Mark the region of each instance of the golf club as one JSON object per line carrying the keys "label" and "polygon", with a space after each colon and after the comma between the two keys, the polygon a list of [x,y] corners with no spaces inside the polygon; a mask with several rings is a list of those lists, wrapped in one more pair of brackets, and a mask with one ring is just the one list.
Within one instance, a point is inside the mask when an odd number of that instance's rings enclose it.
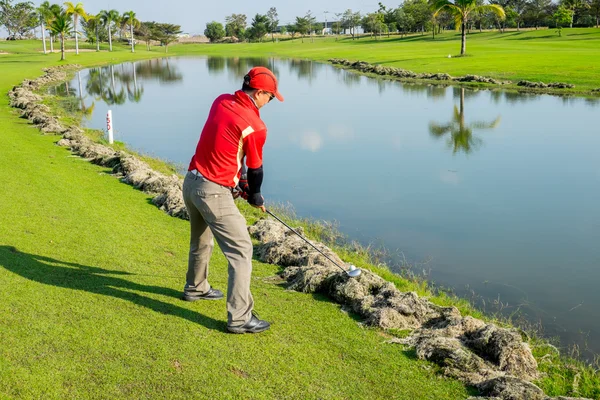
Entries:
{"label": "golf club", "polygon": [[327,255],[320,250],[307,239],[283,221],[269,210],[267,208],[266,212],[294,233],[304,241],[316,250],[322,255],[339,268],[345,272],[348,276],[353,277],[357,277],[361,274],[361,270],[357,268],[353,265],[350,265],[348,270],[347,270],[334,261]]}

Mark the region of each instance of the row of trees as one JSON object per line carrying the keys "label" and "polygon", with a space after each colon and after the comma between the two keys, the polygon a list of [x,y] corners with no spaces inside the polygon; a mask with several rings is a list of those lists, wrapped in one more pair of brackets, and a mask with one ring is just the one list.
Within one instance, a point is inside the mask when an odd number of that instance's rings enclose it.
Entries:
{"label": "row of trees", "polygon": [[279,26],[278,13],[276,7],[271,7],[266,14],[256,14],[248,26],[247,16],[243,14],[231,14],[225,18],[225,26],[219,22],[213,21],[208,23],[204,32],[211,42],[219,41],[225,37],[229,37],[233,41],[245,40],[254,41],[262,41],[268,33],[271,35],[271,40],[275,42],[274,33],[285,34],[289,32],[293,38],[297,34],[301,35],[303,39],[306,35],[323,29],[323,24],[319,24],[315,15],[309,10],[304,16],[296,17],[295,22],[284,26]]}
{"label": "row of trees", "polygon": [[[333,34],[345,30],[354,36],[357,26],[361,26],[365,32],[377,35],[384,33],[425,32],[430,30],[434,34],[445,29],[461,28],[464,20],[466,30],[496,28],[503,30],[508,27],[519,29],[523,27],[558,26],[563,19],[556,14],[569,13],[569,26],[600,26],[600,0],[560,0],[556,2],[549,0],[491,0],[487,3],[483,0],[454,0],[446,3],[433,0],[407,0],[397,8],[387,8],[380,2],[378,10],[364,15],[350,10],[335,15],[339,18],[333,25]],[[505,11],[499,13],[500,8]]]}
{"label": "row of trees", "polygon": [[[102,10],[96,14],[91,14],[86,12],[82,3],[65,2],[62,6],[44,1],[37,9],[30,1],[13,4],[13,0],[0,0],[0,26],[4,26],[7,30],[10,38],[14,39],[23,37],[39,26],[42,34],[43,48],[44,54],[47,54],[46,41],[46,31],[50,32],[50,46],[52,52],[55,38],[60,39],[61,47],[61,60],[65,59],[64,48],[64,40],[69,37],[74,37],[76,54],[79,54],[79,38],[82,34],[86,36],[88,41],[96,44],[96,50],[99,51],[99,43],[108,41],[109,51],[113,51],[113,33],[117,34],[119,38],[128,40],[132,52],[135,52],[135,37],[145,41],[149,48],[152,41],[156,41],[165,46],[165,51],[168,51],[168,45],[177,40],[181,30],[179,25],[154,22],[140,22],[134,11],[128,11],[121,14],[116,9]],[[83,29],[82,33],[79,28]]]}
{"label": "row of trees", "polygon": [[[327,24],[333,34],[349,33],[353,39],[359,39],[358,28],[377,37],[383,34],[431,31],[434,36],[445,29],[457,28],[467,32],[476,29],[482,30],[495,27],[503,31],[508,27],[520,29],[524,27],[559,26],[566,24],[573,26],[600,26],[600,0],[560,0],[556,2],[549,0],[487,0],[455,0],[444,2],[433,0],[405,0],[398,8],[389,8],[380,3],[377,11],[364,14],[349,9],[342,13],[337,14],[334,22]],[[293,39],[298,34],[304,39],[306,35],[321,31],[324,27],[323,23],[318,23],[314,14],[309,10],[305,15],[295,17],[294,22],[278,27],[277,11],[274,7],[265,14],[256,14],[249,25],[245,14],[233,14],[225,18],[225,25],[215,21],[208,23],[204,34],[212,41],[218,41],[226,37],[235,37],[234,40],[250,40],[261,41],[270,32],[273,41],[273,32],[284,34],[289,33]]]}
{"label": "row of trees", "polygon": [[233,41],[246,39],[256,41],[262,41],[265,36],[270,32],[272,41],[274,41],[274,33],[278,28],[279,22],[277,8],[271,7],[266,14],[256,14],[252,20],[248,28],[247,17],[243,14],[232,14],[225,19],[225,26],[219,22],[215,21],[207,23],[204,33],[209,39],[212,42],[218,41],[227,36],[233,39]]}
{"label": "row of trees", "polygon": [[91,17],[83,22],[83,31],[89,42],[96,43],[97,50],[99,50],[99,43],[105,42],[109,42],[109,51],[112,51],[112,44],[113,32],[121,40],[126,39],[131,46],[132,52],[136,51],[135,50],[136,39],[145,42],[147,49],[150,50],[152,42],[157,42],[166,47],[164,48],[166,53],[170,44],[178,40],[181,29],[180,25],[165,23],[161,23],[153,21],[149,22],[141,22],[136,18],[135,13],[129,12],[121,15],[115,10],[103,11],[96,16]]}

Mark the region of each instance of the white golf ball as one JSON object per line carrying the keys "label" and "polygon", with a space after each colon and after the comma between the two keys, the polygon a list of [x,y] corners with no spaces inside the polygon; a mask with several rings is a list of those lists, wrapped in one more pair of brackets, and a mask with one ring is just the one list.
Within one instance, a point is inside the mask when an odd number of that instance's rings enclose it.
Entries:
{"label": "white golf ball", "polygon": [[356,270],[356,267],[354,265],[350,265],[349,268],[350,271]]}

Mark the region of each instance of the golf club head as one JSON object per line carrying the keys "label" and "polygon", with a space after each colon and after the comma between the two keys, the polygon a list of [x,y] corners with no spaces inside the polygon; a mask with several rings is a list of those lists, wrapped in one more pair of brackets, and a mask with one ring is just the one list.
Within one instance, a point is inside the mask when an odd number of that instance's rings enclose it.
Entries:
{"label": "golf club head", "polygon": [[361,272],[361,270],[357,268],[353,265],[350,265],[348,271],[345,272],[351,277],[356,277],[360,276]]}

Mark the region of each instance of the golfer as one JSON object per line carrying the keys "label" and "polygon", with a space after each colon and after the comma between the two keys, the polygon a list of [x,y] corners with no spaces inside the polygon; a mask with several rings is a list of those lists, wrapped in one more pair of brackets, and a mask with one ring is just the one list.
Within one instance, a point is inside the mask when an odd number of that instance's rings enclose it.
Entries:
{"label": "golfer", "polygon": [[[210,285],[208,281],[208,268],[214,244],[213,236],[228,261],[228,288],[227,293],[228,331],[235,333],[257,333],[269,329],[270,325],[267,321],[261,320],[253,313],[254,302],[250,290],[253,248],[244,217],[240,213],[235,204],[234,197],[240,194],[253,206],[265,212],[264,201],[261,191],[263,176],[263,147],[268,131],[260,116],[259,110],[274,98],[283,101],[275,75],[266,67],[255,67],[245,76],[242,89],[232,94],[222,94],[213,103],[183,184],[183,197],[190,217],[191,231],[188,267],[183,297],[187,301],[223,299],[223,293]],[[247,169],[247,180],[241,179],[244,162]]]}

